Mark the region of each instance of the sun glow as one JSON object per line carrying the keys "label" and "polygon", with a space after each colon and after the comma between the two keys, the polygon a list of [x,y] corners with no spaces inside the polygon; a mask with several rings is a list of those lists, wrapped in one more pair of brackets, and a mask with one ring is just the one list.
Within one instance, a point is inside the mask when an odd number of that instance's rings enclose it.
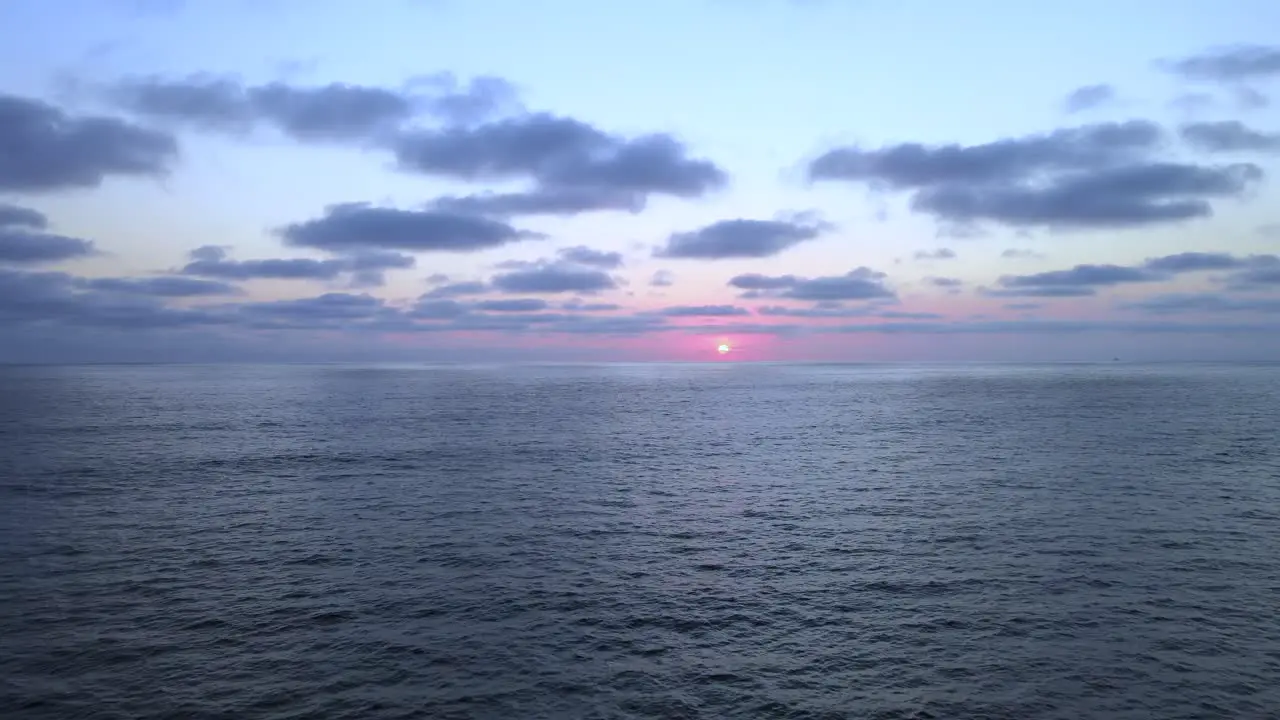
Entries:
{"label": "sun glow", "polygon": [[721,354],[726,354],[730,352],[732,348],[729,344],[720,344],[717,348],[717,352]]}

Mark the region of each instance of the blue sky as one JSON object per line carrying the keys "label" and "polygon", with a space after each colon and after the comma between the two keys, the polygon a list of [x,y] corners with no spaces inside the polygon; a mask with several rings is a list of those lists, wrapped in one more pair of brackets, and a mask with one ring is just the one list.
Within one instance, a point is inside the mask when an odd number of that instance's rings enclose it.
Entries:
{"label": "blue sky", "polygon": [[[1268,47],[1280,7],[1268,2],[1035,4],[744,0],[661,0],[642,5],[556,0],[392,0],[364,5],[333,0],[78,0],[61,3],[13,0],[0,7],[0,26],[17,30],[0,49],[0,93],[11,100],[9,123],[0,111],[0,145],[28,150],[0,159],[0,207],[38,212],[43,222],[0,225],[0,361],[297,359],[1092,359],[1275,358],[1280,352],[1280,233],[1271,176],[1280,152],[1280,47]],[[32,160],[82,147],[69,136],[39,135],[12,119],[38,105],[66,120],[112,120],[154,139],[142,170],[75,160],[93,180],[33,178]],[[635,199],[553,214],[449,208],[439,199],[488,193],[564,192]],[[316,91],[334,82],[411,104],[359,129]],[[528,142],[572,132],[578,143],[536,167],[491,129],[501,126]],[[210,114],[214,97],[259,98],[236,122]],[[441,214],[463,215],[472,236],[444,237]],[[523,233],[484,244],[475,222]],[[310,259],[287,270],[246,260]],[[390,212],[414,237],[387,237]],[[290,130],[281,112],[324,136]],[[325,208],[365,202],[341,218]]]}

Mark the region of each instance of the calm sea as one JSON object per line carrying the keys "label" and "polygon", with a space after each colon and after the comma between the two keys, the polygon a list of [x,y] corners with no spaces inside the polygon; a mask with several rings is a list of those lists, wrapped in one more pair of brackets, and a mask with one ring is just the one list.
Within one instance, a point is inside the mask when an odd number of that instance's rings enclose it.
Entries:
{"label": "calm sea", "polygon": [[1280,707],[1280,365],[1114,365],[850,366],[756,365],[116,367],[0,368],[0,718],[36,718],[1063,718],[1277,718]]}

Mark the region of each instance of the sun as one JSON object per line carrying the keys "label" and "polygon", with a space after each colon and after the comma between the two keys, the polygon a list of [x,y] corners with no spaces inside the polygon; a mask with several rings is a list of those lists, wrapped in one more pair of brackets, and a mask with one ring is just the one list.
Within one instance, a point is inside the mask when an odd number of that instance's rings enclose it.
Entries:
{"label": "sun", "polygon": [[721,354],[726,354],[730,352],[732,348],[729,344],[720,344],[717,348],[717,352]]}

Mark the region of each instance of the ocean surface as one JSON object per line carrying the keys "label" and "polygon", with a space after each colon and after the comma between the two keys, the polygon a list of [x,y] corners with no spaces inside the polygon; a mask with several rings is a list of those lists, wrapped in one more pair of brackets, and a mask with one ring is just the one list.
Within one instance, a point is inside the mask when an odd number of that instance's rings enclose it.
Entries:
{"label": "ocean surface", "polygon": [[6,720],[88,718],[865,718],[869,719],[1280,718],[1280,365],[975,365],[191,366],[0,367],[0,716]]}

